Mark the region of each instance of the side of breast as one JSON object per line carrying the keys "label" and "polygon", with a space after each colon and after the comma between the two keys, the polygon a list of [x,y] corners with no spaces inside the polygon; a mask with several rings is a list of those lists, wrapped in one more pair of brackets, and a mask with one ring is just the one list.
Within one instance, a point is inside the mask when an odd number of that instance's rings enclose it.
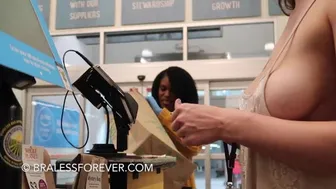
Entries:
{"label": "side of breast", "polygon": [[[336,69],[328,60],[324,60],[317,56],[308,56],[304,58],[301,56],[298,56],[285,60],[293,63],[284,64],[272,74],[266,84],[264,93],[266,106],[272,116],[292,120],[301,120],[311,116],[313,114],[324,104],[336,103],[330,97],[331,93],[336,92]],[[323,112],[329,108],[326,108],[319,110]]]}

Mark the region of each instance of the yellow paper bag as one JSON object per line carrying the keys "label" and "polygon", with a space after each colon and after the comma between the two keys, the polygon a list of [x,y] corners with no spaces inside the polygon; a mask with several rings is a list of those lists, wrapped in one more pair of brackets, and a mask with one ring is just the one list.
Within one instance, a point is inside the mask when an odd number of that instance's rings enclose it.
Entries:
{"label": "yellow paper bag", "polygon": [[[133,98],[135,99],[139,106],[136,124],[132,125],[128,139],[128,153],[133,153],[139,155],[144,155],[148,154],[155,155],[167,155],[171,156],[176,157],[177,161],[175,166],[164,171],[165,189],[181,189],[189,178],[196,168],[195,164],[182,155],[176,148],[174,144],[171,140],[166,131],[145,98],[141,94],[137,92],[130,92]],[[115,131],[112,137],[115,138]]]}

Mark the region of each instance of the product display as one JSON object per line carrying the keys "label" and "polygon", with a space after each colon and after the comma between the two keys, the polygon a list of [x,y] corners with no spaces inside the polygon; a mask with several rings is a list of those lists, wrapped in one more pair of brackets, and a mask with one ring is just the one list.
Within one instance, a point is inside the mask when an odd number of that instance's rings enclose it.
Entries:
{"label": "product display", "polygon": [[[76,178],[75,181],[73,188],[76,189],[109,189],[109,176],[107,171],[103,172],[100,172],[103,170],[99,170],[99,172],[98,172],[94,170],[89,170],[81,169]],[[91,164],[93,168],[94,163],[95,164],[97,165],[102,164],[107,164],[107,160],[104,158],[92,155],[84,154],[80,154],[70,163],[76,164],[80,164],[87,165]]]}
{"label": "product display", "polygon": [[[48,153],[43,147],[28,145],[23,145],[22,148],[22,160],[23,164],[22,166],[22,170],[24,170],[23,177],[23,189],[56,189],[55,182],[53,174],[53,166],[52,168],[50,157]],[[47,165],[43,167],[45,168],[40,167],[36,167],[36,165]]]}
{"label": "product display", "polygon": [[[84,188],[89,189],[118,189],[123,188],[126,183],[127,189],[137,189],[146,188],[150,186],[156,189],[164,189],[164,171],[176,165],[176,158],[169,156],[158,156],[150,155],[138,156],[133,154],[129,154],[121,158],[119,157],[113,157],[108,159],[88,154],[80,154],[73,159],[60,159],[56,161],[56,169],[66,166],[70,167],[75,167],[80,164],[90,167],[99,164],[105,166],[98,166],[103,168],[108,167],[110,172],[104,171],[97,172],[93,170],[80,170],[73,184],[73,189],[80,189]],[[112,178],[117,181],[110,184],[110,179]],[[87,165],[91,164],[91,166],[87,166]]]}

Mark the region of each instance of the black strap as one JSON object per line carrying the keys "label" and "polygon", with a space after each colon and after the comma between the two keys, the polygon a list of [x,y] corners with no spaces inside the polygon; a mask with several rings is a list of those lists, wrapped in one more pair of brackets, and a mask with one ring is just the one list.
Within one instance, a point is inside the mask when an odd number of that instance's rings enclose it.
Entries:
{"label": "black strap", "polygon": [[227,172],[227,188],[233,188],[233,170],[235,162],[236,157],[236,153],[238,146],[236,143],[232,143],[231,147],[231,151],[229,154],[228,144],[224,142],[223,142],[225,157],[226,166]]}

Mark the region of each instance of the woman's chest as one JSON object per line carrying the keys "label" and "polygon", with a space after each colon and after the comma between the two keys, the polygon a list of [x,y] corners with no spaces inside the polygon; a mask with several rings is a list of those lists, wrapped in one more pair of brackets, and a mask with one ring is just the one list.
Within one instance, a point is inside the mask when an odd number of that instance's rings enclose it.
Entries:
{"label": "woman's chest", "polygon": [[[331,31],[326,24],[320,21],[320,23],[315,23],[316,27],[311,30],[307,25],[304,21],[293,37],[289,41],[286,47],[284,40],[290,32],[285,31],[268,63],[263,71],[247,89],[246,93],[257,98],[263,97],[258,101],[264,101],[264,104],[270,114],[276,117],[291,119],[333,119],[334,116],[329,113],[336,110],[336,98],[333,97],[336,92],[336,67],[334,45],[334,39]],[[265,80],[265,83],[261,82]]]}

